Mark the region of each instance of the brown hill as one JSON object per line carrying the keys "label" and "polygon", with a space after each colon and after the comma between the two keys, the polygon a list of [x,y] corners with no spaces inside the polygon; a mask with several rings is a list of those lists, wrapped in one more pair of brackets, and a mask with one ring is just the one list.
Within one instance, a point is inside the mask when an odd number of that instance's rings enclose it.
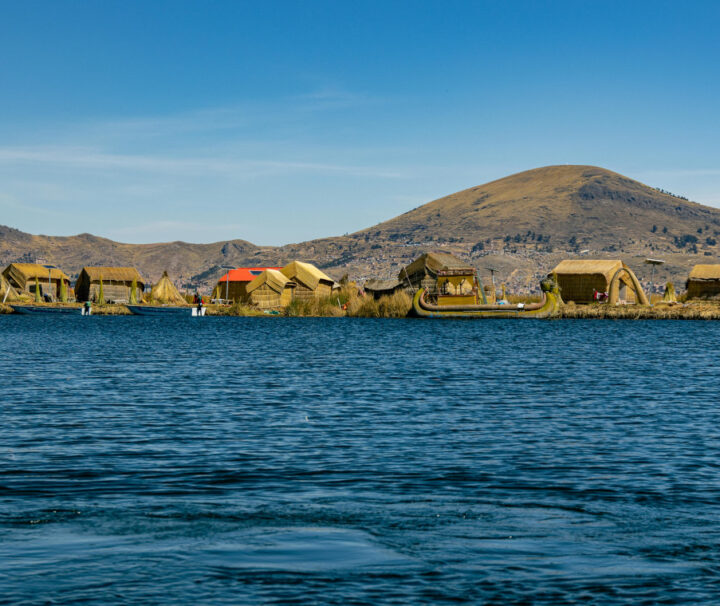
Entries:
{"label": "brown hill", "polygon": [[558,246],[572,242],[571,249],[578,245],[598,249],[642,243],[659,247],[675,245],[674,237],[688,234],[698,236],[699,231],[720,235],[720,210],[697,204],[650,187],[616,173],[598,167],[562,165],[540,168],[520,173],[438,199],[365,231],[376,237],[407,241],[433,239],[473,242],[519,235],[524,243],[534,240],[525,236],[528,232]]}
{"label": "brown hill", "polygon": [[531,286],[561,258],[576,255],[623,258],[636,268],[646,256],[663,256],[669,263],[656,274],[658,282],[669,278],[680,284],[695,261],[713,262],[720,252],[720,211],[656,189],[616,173],[594,166],[551,166],[523,172],[435,200],[378,225],[353,234],[276,247],[259,247],[242,240],[208,244],[170,243],[135,245],[118,243],[86,234],[69,237],[34,236],[0,226],[0,264],[40,257],[63,268],[68,273],[78,272],[83,265],[133,265],[154,281],[167,269],[176,280],[210,286],[222,272],[220,265],[279,265],[296,258],[313,262],[337,278],[346,273],[358,279],[396,275],[400,267],[425,251],[437,249],[455,253],[472,261],[479,268],[491,266],[500,269],[500,278],[519,290]]}

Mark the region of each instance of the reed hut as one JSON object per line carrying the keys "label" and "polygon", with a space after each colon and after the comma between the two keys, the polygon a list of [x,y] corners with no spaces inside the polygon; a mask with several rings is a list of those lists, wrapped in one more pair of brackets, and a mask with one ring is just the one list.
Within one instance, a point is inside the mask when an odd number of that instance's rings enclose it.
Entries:
{"label": "reed hut", "polygon": [[267,269],[280,270],[280,267],[243,267],[230,270],[218,280],[212,295],[212,299],[225,299],[237,301],[242,301],[247,300],[248,291],[247,286]]}
{"label": "reed hut", "polygon": [[398,279],[411,286],[413,290],[427,288],[437,296],[438,305],[458,305],[475,304],[479,297],[484,298],[480,291],[481,285],[477,275],[476,269],[465,261],[451,254],[443,252],[430,252],[424,254],[400,271]]}
{"label": "reed hut", "polygon": [[27,263],[11,263],[2,273],[11,286],[20,293],[24,292],[35,295],[35,285],[38,284],[41,297],[48,296],[56,301],[60,297],[61,281],[65,282],[66,288],[69,284],[70,280],[68,276],[58,268],[48,268],[41,264]]}
{"label": "reed hut", "polygon": [[692,269],[686,284],[688,298],[707,298],[716,296],[720,294],[720,264],[697,264]]}
{"label": "reed hut", "polygon": [[293,292],[293,298],[308,300],[321,297],[330,296],[332,292],[334,281],[315,266],[308,263],[297,261],[293,261],[279,271],[296,285]]}
{"label": "reed hut", "polygon": [[247,291],[246,300],[253,305],[261,309],[274,309],[284,307],[290,304],[293,298],[293,291],[295,287],[295,283],[278,270],[271,269],[267,269],[248,284],[246,289]]}
{"label": "reed hut", "polygon": [[[434,290],[438,284],[439,272],[444,273],[448,276],[455,275],[461,278],[468,278],[473,279],[476,273],[475,268],[463,260],[451,254],[443,252],[430,252],[422,255],[400,271],[397,278],[414,290],[421,288],[427,288]],[[459,284],[461,280],[455,280]]]}
{"label": "reed hut", "polygon": [[165,271],[159,281],[153,285],[150,294],[150,298],[153,303],[175,304],[182,305],[187,304],[186,300],[178,291],[167,275],[167,271]]}
{"label": "reed hut", "polygon": [[576,259],[562,261],[553,269],[551,273],[559,287],[561,295],[564,301],[572,301],[578,303],[589,303],[600,300],[607,300],[609,304],[628,303],[650,304],[634,273],[631,269],[620,260],[608,260]]}
{"label": "reed hut", "polygon": [[17,292],[4,276],[5,275],[0,274],[0,304],[6,302],[15,302],[21,299],[20,298]]}
{"label": "reed hut", "polygon": [[100,293],[100,282],[102,281],[104,298],[107,302],[124,303],[130,302],[134,282],[136,289],[136,300],[140,300],[144,291],[145,281],[135,268],[127,267],[85,266],[81,271],[75,283],[75,296],[78,301],[97,301]]}
{"label": "reed hut", "polygon": [[383,296],[390,296],[403,289],[404,285],[402,281],[396,279],[394,280],[386,280],[372,279],[365,282],[363,288],[366,293],[373,296],[374,299],[378,299]]}

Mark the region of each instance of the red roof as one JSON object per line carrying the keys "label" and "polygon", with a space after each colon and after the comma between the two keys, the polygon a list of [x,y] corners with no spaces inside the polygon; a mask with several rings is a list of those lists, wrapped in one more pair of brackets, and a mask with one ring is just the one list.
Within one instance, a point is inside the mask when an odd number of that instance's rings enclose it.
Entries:
{"label": "red roof", "polygon": [[229,276],[229,282],[249,282],[262,273],[265,269],[271,269],[280,270],[280,267],[249,267],[247,268],[239,268],[231,270],[220,278],[219,282],[227,281]]}

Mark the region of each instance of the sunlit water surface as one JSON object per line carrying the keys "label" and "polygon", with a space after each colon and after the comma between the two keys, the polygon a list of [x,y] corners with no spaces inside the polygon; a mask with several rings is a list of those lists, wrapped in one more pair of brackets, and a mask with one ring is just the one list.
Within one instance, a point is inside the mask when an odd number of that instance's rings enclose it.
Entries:
{"label": "sunlit water surface", "polygon": [[0,604],[222,604],[255,603],[383,604],[500,603],[716,603],[720,594],[720,360],[720,323],[572,321],[445,321],[249,318],[40,317],[0,316]]}

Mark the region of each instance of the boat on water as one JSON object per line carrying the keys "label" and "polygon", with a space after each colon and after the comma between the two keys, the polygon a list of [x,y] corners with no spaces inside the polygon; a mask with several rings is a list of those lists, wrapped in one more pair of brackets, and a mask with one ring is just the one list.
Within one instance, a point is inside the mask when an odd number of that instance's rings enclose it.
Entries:
{"label": "boat on water", "polygon": [[424,318],[462,318],[475,319],[530,318],[541,319],[556,316],[559,312],[562,301],[557,286],[553,280],[548,279],[541,281],[542,297],[541,302],[530,304],[506,304],[502,305],[480,304],[452,305],[439,305],[430,301],[427,288],[419,289],[416,293],[413,300],[413,310],[416,316]]}
{"label": "boat on water", "polygon": [[192,307],[188,306],[164,305],[125,305],[133,314],[137,315],[158,316],[183,315],[192,315]]}
{"label": "boat on water", "polygon": [[21,305],[11,304],[11,306],[16,313],[29,315],[30,314],[76,314],[81,309],[77,307],[55,307],[36,305]]}

